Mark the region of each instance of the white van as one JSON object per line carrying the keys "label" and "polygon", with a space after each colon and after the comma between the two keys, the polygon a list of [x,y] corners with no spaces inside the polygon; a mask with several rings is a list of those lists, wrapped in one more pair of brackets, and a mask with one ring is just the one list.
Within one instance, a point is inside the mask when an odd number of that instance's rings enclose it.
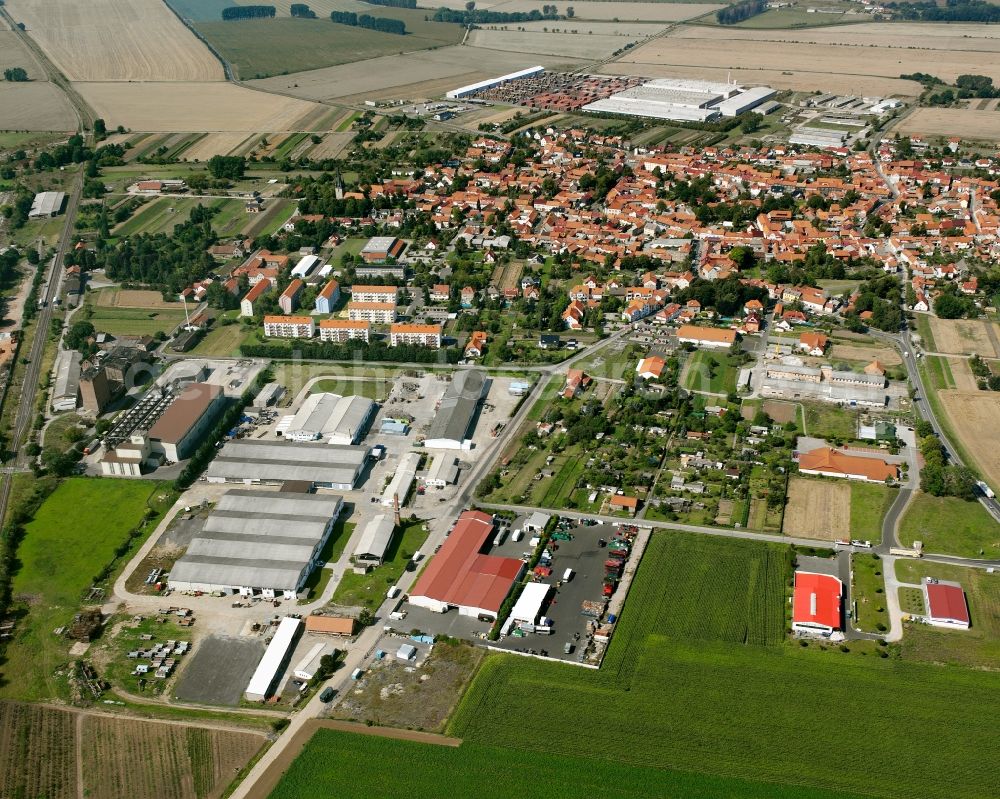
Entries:
{"label": "white van", "polygon": [[393,599],[400,594],[400,589],[395,584],[388,589],[387,594],[387,599]]}
{"label": "white van", "polygon": [[564,572],[562,578],[565,583],[573,579],[574,574],[574,570],[571,568],[567,568]]}

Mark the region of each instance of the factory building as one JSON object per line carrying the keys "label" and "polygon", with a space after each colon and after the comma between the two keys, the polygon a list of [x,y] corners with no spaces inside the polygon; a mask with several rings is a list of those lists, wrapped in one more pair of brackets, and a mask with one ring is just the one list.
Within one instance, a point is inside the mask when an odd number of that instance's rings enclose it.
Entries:
{"label": "factory building", "polygon": [[456,372],[444,394],[428,431],[424,444],[427,448],[450,449],[471,449],[471,436],[473,425],[480,403],[488,394],[490,382],[485,372],[473,368]]}
{"label": "factory building", "polygon": [[343,396],[332,393],[318,393],[308,396],[284,433],[284,438],[295,442],[324,441],[329,444],[346,445],[357,444],[363,437],[376,411],[376,404],[368,398],[356,396]]}
{"label": "factory building", "polygon": [[30,219],[48,217],[54,217],[60,214],[64,205],[66,196],[64,192],[47,191],[36,194],[33,200],[28,215]]}
{"label": "factory building", "polygon": [[342,446],[319,443],[303,443],[263,441],[254,439],[237,439],[226,443],[206,471],[206,480],[211,483],[241,483],[247,485],[280,485],[287,482],[303,482],[319,487],[343,491],[354,490],[368,460],[370,449],[363,446]]}
{"label": "factory building", "polygon": [[446,99],[459,99],[523,78],[534,77],[544,72],[544,66],[535,66],[494,78],[457,88],[446,93]]}
{"label": "factory building", "polygon": [[150,428],[148,433],[152,454],[161,456],[168,461],[176,462],[188,458],[203,441],[205,435],[219,417],[225,402],[223,387],[206,383],[192,383],[175,399]]}
{"label": "factory building", "polygon": [[74,410],[77,405],[80,384],[81,368],[81,354],[74,350],[63,350],[58,356],[55,369],[55,379],[52,396],[52,409],[57,412]]}
{"label": "factory building", "polygon": [[717,107],[723,118],[731,118],[756,108],[764,102],[777,95],[777,91],[769,87],[756,87],[718,103]]}
{"label": "factory building", "polygon": [[232,490],[223,496],[171,571],[168,582],[171,589],[183,591],[221,592],[246,596],[294,599],[319,561],[319,556],[343,507],[342,496],[243,490]]}
{"label": "factory building", "polygon": [[249,701],[264,702],[273,691],[279,675],[287,664],[293,650],[295,642],[301,634],[302,619],[289,616],[282,619],[247,687],[244,696]]}
{"label": "factory building", "polygon": [[373,517],[364,528],[360,539],[354,551],[354,560],[357,565],[375,567],[382,563],[395,531],[395,522],[393,514],[383,513]]}
{"label": "factory building", "polygon": [[393,507],[397,501],[402,505],[405,501],[415,479],[417,470],[421,459],[419,454],[415,452],[408,452],[402,456],[393,477],[385,489],[381,497],[381,504],[385,507]]}
{"label": "factory building", "polygon": [[685,79],[663,78],[649,81],[639,86],[626,89],[611,96],[583,106],[583,111],[609,113],[679,121],[708,122],[723,117],[734,117],[755,107],[777,93],[768,87],[760,87],[744,91],[738,84]]}

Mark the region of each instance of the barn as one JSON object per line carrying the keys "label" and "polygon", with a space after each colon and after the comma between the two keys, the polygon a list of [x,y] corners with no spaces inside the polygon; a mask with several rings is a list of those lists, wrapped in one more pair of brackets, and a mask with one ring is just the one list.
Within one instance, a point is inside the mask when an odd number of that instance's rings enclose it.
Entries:
{"label": "barn", "polygon": [[841,618],[841,608],[843,592],[843,583],[835,576],[804,571],[795,571],[795,577],[793,603],[793,631],[802,634],[829,636],[835,631],[843,629]]}

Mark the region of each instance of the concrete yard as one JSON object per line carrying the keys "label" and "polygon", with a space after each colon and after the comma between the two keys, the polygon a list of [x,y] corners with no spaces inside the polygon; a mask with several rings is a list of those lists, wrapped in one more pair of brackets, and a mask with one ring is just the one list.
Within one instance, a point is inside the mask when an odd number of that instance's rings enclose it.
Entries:
{"label": "concrete yard", "polygon": [[200,642],[182,672],[175,690],[176,698],[186,702],[205,704],[238,705],[249,682],[266,648],[262,638],[237,638],[220,635],[212,635]]}

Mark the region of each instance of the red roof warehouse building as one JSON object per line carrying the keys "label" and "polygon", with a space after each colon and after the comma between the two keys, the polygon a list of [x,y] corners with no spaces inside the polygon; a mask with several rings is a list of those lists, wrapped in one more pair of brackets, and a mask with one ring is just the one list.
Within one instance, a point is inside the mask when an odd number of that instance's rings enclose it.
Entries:
{"label": "red roof warehouse building", "polygon": [[410,593],[409,603],[442,613],[455,606],[461,615],[486,618],[495,620],[504,601],[521,575],[525,565],[521,560],[482,554],[482,551],[491,540],[494,527],[492,516],[476,511],[466,511],[459,518],[445,543],[432,559]]}
{"label": "red roof warehouse building", "polygon": [[793,621],[792,628],[794,632],[816,635],[830,636],[835,630],[841,630],[841,604],[843,592],[842,582],[838,578],[828,575],[802,571],[796,571],[793,604]]}
{"label": "red roof warehouse building", "polygon": [[970,625],[970,618],[964,592],[960,584],[949,582],[932,581],[924,580],[925,603],[927,608],[927,622],[932,625],[951,628],[968,629]]}

